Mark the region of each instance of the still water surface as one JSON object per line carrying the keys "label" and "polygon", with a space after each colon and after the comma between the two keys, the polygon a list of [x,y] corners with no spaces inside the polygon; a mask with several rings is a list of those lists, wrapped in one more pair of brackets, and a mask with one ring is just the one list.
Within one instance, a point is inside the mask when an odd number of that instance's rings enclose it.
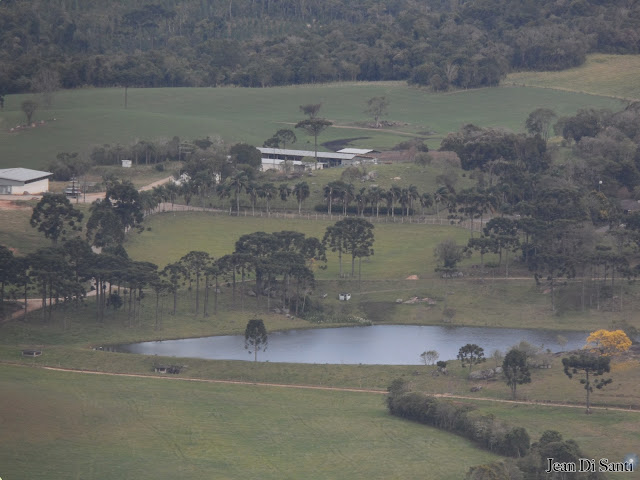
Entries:
{"label": "still water surface", "polygon": [[[504,352],[522,340],[555,352],[582,348],[589,333],[582,332],[470,327],[412,326],[379,325],[375,326],[298,330],[269,333],[267,350],[258,354],[258,361],[297,363],[338,364],[370,364],[409,365],[422,363],[419,354],[428,350],[437,350],[440,359],[455,359],[460,347],[468,343],[474,343],[484,348],[485,356],[489,356],[497,348]],[[244,335],[232,336],[221,336],[139,343],[108,348],[113,351],[153,355],[225,360],[253,360],[253,356],[244,347]],[[565,346],[561,346],[557,339],[560,334],[569,341]]]}

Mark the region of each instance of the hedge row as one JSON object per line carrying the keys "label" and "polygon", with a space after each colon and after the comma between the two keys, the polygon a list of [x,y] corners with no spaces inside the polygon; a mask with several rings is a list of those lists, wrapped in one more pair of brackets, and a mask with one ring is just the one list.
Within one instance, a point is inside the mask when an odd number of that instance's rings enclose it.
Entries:
{"label": "hedge row", "polygon": [[496,419],[492,416],[470,416],[469,412],[474,409],[469,406],[459,405],[447,400],[438,399],[418,392],[398,393],[391,392],[387,399],[387,406],[392,415],[415,421],[454,433],[462,436],[493,452],[510,457],[522,457],[528,453],[530,446],[530,438],[526,430],[521,427],[511,427]]}

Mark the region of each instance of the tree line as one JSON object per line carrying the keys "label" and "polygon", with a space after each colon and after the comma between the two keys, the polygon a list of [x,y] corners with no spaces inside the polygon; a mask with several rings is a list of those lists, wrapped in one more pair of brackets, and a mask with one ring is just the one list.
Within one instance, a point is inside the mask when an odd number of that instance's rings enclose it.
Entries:
{"label": "tree line", "polygon": [[413,0],[363,0],[308,3],[302,0],[235,1],[207,0],[124,1],[115,3],[63,0],[41,7],[40,0],[4,0],[0,6],[0,59],[5,67],[0,74],[0,94],[34,91],[47,95],[57,86],[72,88],[84,86],[162,87],[237,85],[250,87],[351,80],[404,80],[438,90],[496,85],[511,70],[560,70],[582,64],[588,52],[638,54],[638,5],[632,2],[584,0],[569,3],[556,0],[510,2],[506,0],[475,2],[455,0],[420,2]]}
{"label": "tree line", "polygon": [[[45,194],[34,208],[30,224],[51,241],[51,246],[42,248],[25,257],[15,257],[10,249],[0,245],[0,276],[1,288],[0,304],[4,308],[5,285],[23,289],[25,304],[29,290],[36,290],[42,298],[42,321],[51,321],[56,304],[78,305],[87,294],[87,284],[96,292],[96,316],[99,321],[104,321],[106,308],[117,310],[125,306],[130,324],[140,317],[142,300],[150,290],[155,294],[156,329],[159,325],[161,312],[160,301],[171,294],[173,298],[173,314],[177,313],[178,291],[184,288],[194,293],[193,313],[209,316],[211,295],[214,315],[218,310],[218,295],[223,284],[231,288],[233,306],[239,298],[243,309],[246,295],[254,296],[259,303],[264,297],[268,312],[273,300],[284,310],[303,317],[309,310],[308,297],[315,285],[314,269],[326,268],[326,248],[339,251],[352,255],[352,277],[355,259],[373,255],[373,225],[360,218],[345,219],[328,228],[323,240],[292,231],[270,233],[258,232],[241,236],[237,241],[233,252],[216,258],[203,251],[192,251],[160,270],[154,263],[131,260],[123,246],[127,231],[141,231],[147,199],[153,198],[154,192],[138,192],[129,181],[108,181],[106,196],[92,203],[86,224],[85,238],[81,238],[83,216],[63,194]],[[101,248],[100,254],[93,251],[91,247]],[[248,291],[250,277],[253,285]]]}

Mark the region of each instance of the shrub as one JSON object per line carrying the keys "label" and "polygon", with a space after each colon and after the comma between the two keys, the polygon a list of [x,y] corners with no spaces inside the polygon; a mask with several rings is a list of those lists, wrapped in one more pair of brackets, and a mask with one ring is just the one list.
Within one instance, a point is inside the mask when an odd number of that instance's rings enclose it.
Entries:
{"label": "shrub", "polygon": [[396,416],[428,425],[458,434],[473,441],[484,448],[506,456],[519,457],[526,455],[530,447],[530,439],[526,430],[521,427],[510,427],[491,415],[474,417],[467,415],[474,407],[459,404],[429,396],[419,392],[411,392],[406,382],[400,379],[394,381],[388,389],[387,404],[390,413]]}

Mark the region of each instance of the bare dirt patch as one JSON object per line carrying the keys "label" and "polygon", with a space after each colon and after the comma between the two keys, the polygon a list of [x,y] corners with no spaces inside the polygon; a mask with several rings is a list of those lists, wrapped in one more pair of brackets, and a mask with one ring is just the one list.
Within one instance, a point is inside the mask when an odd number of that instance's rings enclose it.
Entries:
{"label": "bare dirt patch", "polygon": [[32,207],[22,202],[17,201],[0,199],[0,210],[31,210]]}

